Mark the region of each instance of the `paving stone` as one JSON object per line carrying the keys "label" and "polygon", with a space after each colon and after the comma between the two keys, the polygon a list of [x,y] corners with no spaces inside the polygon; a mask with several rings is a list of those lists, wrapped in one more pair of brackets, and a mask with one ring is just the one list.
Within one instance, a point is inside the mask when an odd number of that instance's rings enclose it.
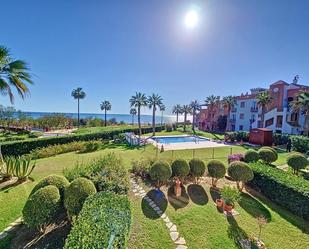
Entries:
{"label": "paving stone", "polygon": [[170,229],[170,227],[174,226],[173,225],[173,223],[172,222],[168,222],[167,224],[166,222],[166,226]]}
{"label": "paving stone", "polygon": [[132,190],[134,193],[138,191],[135,189]]}
{"label": "paving stone", "polygon": [[178,249],[187,249],[188,247],[184,245],[179,245],[175,248]]}
{"label": "paving stone", "polygon": [[1,232],[0,235],[0,240],[6,237],[7,235],[7,233],[5,232]]}
{"label": "paving stone", "polygon": [[167,217],[165,213],[164,212],[161,216],[162,219],[165,219]]}
{"label": "paving stone", "polygon": [[154,203],[150,205],[152,208],[153,208],[157,207],[155,203]]}
{"label": "paving stone", "polygon": [[14,227],[11,225],[9,226],[2,231],[7,232],[8,232],[12,230]]}
{"label": "paving stone", "polygon": [[175,242],[176,244],[185,245],[186,243],[185,239],[182,237],[181,237],[176,241]]}
{"label": "paving stone", "polygon": [[141,197],[145,197],[147,195],[145,194],[140,194]]}
{"label": "paving stone", "polygon": [[170,229],[171,232],[177,232],[177,228],[176,225],[173,225]]}
{"label": "paving stone", "polygon": [[157,206],[153,208],[155,209],[153,210],[157,211],[161,211],[159,207]]}
{"label": "paving stone", "polygon": [[176,241],[178,239],[179,235],[179,233],[177,232],[172,232],[171,231],[170,236],[173,241]]}
{"label": "paving stone", "polygon": [[153,205],[155,203],[151,200],[149,203],[149,205]]}
{"label": "paving stone", "polygon": [[167,223],[171,222],[170,221],[168,217],[167,217],[163,219],[165,220],[164,221]]}
{"label": "paving stone", "polygon": [[155,212],[160,216],[164,213],[160,210]]}

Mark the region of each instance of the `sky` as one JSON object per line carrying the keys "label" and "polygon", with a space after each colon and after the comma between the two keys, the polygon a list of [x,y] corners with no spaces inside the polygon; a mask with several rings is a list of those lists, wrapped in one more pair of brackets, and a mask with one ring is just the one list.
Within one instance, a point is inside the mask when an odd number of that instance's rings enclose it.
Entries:
{"label": "sky", "polygon": [[[30,86],[31,96],[22,101],[17,95],[13,106],[24,111],[76,112],[76,101],[70,96],[73,88],[82,87],[87,95],[81,103],[81,112],[90,113],[100,113],[99,103],[104,100],[109,100],[112,105],[112,113],[128,113],[130,108],[128,99],[138,91],[148,94],[157,93],[162,95],[169,114],[174,104],[187,104],[196,99],[203,103],[207,96],[213,94],[222,96],[229,95],[238,95],[254,87],[265,87],[278,80],[290,82],[297,73],[300,77],[299,84],[309,85],[309,1],[305,0],[208,0],[200,1],[178,0],[122,0],[45,0],[25,0],[3,1],[1,3],[1,19],[0,44],[9,48],[14,58],[26,60],[30,66],[35,84]],[[194,8],[198,14],[197,27],[189,28],[184,25],[185,14]],[[9,105],[8,97],[0,96],[0,104]],[[150,110],[144,109],[142,113],[149,114]]]}

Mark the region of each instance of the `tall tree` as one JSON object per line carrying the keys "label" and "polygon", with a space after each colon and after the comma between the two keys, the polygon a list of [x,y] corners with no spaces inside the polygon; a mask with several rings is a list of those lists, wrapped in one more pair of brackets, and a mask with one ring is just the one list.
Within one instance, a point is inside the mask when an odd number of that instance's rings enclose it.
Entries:
{"label": "tall tree", "polygon": [[146,95],[140,92],[136,92],[136,94],[130,98],[129,102],[130,102],[131,107],[133,107],[137,108],[138,123],[139,129],[139,141],[142,133],[141,128],[140,116],[141,112],[141,107],[146,106],[147,106],[147,99]]}
{"label": "tall tree", "polygon": [[195,132],[195,127],[196,125],[195,123],[196,119],[195,121],[196,117],[196,111],[198,111],[202,108],[201,107],[198,101],[196,100],[195,100],[191,102],[190,106],[192,110],[193,119],[192,122],[192,131]]}
{"label": "tall tree", "polygon": [[215,107],[219,105],[220,103],[220,96],[211,95],[207,97],[205,101],[206,106],[207,106],[210,113],[211,130],[213,131],[213,126],[212,124],[214,120],[213,121],[214,117],[213,118],[214,114],[214,111]]}
{"label": "tall tree", "polygon": [[29,91],[27,84],[33,84],[27,63],[22,60],[16,60],[12,59],[8,49],[6,47],[0,46],[0,92],[5,95],[9,95],[10,101],[12,104],[14,101],[14,96],[12,88],[13,86],[21,98],[24,98]]}
{"label": "tall tree", "polygon": [[265,124],[264,123],[265,120],[264,119],[266,111],[266,108],[272,101],[273,100],[268,91],[264,91],[264,92],[259,93],[256,98],[257,98],[257,103],[259,107],[261,107],[262,110],[261,117],[262,128],[264,128]]}
{"label": "tall tree", "polygon": [[230,114],[232,109],[236,104],[236,98],[233,96],[225,96],[224,98],[223,96],[222,102],[223,106],[227,109],[228,114],[226,122],[226,131],[229,131],[231,129],[230,124]]}
{"label": "tall tree", "polygon": [[161,105],[163,105],[162,101],[163,101],[162,97],[160,95],[156,94],[151,94],[153,95],[148,96],[147,103],[149,108],[152,109],[152,121],[153,137],[155,134],[155,125],[156,127],[155,118],[155,114],[158,106],[160,108]]}
{"label": "tall tree", "polygon": [[80,99],[84,99],[86,97],[86,93],[82,90],[83,89],[79,87],[75,89],[74,88],[71,94],[71,96],[75,99],[77,99],[78,105],[78,128],[80,124]]}
{"label": "tall tree", "polygon": [[160,105],[161,117],[161,128],[163,124],[163,116],[164,112],[166,109],[165,105],[163,104]]}
{"label": "tall tree", "polygon": [[173,112],[172,110],[173,114],[176,114],[176,129],[178,126],[178,122],[179,114],[182,114],[182,109],[181,105],[178,104],[173,107]]}
{"label": "tall tree", "polygon": [[190,105],[183,105],[182,110],[183,115],[184,113],[184,132],[186,132],[186,131],[187,115],[191,113],[192,110]]}
{"label": "tall tree", "polygon": [[136,109],[135,108],[131,108],[130,111],[131,116],[132,114],[132,125],[134,125],[134,117],[137,113]]}
{"label": "tall tree", "polygon": [[112,107],[110,102],[106,100],[105,99],[102,103],[101,101],[100,107],[103,112],[104,110],[104,125],[106,128],[107,122],[106,117],[107,111],[111,110],[111,106]]}
{"label": "tall tree", "polygon": [[292,101],[292,107],[294,111],[300,112],[305,115],[304,134],[304,135],[309,136],[309,92],[302,92],[300,93],[299,93],[296,99],[297,100]]}

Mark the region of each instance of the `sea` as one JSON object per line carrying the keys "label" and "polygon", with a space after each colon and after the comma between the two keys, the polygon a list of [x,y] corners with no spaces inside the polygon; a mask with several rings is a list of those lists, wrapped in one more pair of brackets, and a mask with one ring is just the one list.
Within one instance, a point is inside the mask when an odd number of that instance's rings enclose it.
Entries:
{"label": "sea", "polygon": [[[24,114],[35,119],[45,116],[59,114],[65,115],[66,117],[73,118],[77,118],[77,113],[62,113],[40,112],[23,112]],[[132,123],[132,115],[126,114],[107,114],[107,120],[112,119],[116,119],[117,122],[122,122],[130,124]],[[80,113],[80,119],[84,119],[95,118],[104,119],[104,114],[90,113]],[[144,124],[151,124],[152,122],[152,115],[141,115],[141,123]],[[172,123],[176,121],[176,116],[170,115],[164,115],[163,118],[163,123]],[[161,123],[161,116],[156,116],[156,122],[157,124]],[[183,117],[179,115],[179,122],[183,122]],[[137,116],[135,116],[134,119],[134,123],[137,123]]]}

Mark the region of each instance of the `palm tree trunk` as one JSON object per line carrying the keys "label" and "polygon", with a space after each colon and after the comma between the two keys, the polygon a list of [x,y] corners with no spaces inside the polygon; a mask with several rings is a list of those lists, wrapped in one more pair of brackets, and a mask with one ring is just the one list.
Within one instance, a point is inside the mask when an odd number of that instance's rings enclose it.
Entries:
{"label": "palm tree trunk", "polygon": [[185,111],[184,118],[184,132],[186,132],[186,125],[187,113]]}
{"label": "palm tree trunk", "polygon": [[229,131],[230,129],[230,110],[228,110],[228,113],[226,127],[226,131]]}
{"label": "palm tree trunk", "polygon": [[106,112],[107,112],[105,108],[105,120],[104,124],[105,128],[107,124],[106,121]]}
{"label": "palm tree trunk", "polygon": [[177,111],[176,116],[176,130],[178,127],[178,115],[179,115]]}
{"label": "palm tree trunk", "polygon": [[195,129],[195,110],[193,110],[193,115],[192,126],[192,130],[194,133]]}
{"label": "palm tree trunk", "polygon": [[80,121],[80,100],[78,97],[78,127],[79,129]]}
{"label": "palm tree trunk", "polygon": [[161,128],[163,124],[163,112],[162,110],[161,117]]}
{"label": "palm tree trunk", "polygon": [[305,118],[304,131],[304,136],[309,136],[309,114],[305,114]]}
{"label": "palm tree trunk", "polygon": [[140,114],[140,106],[138,106],[138,119],[139,133],[139,145],[140,143],[141,133],[141,129]]}
{"label": "palm tree trunk", "polygon": [[262,106],[262,118],[261,116],[262,127],[260,128],[264,128],[264,120],[265,110],[265,106]]}
{"label": "palm tree trunk", "polygon": [[155,136],[155,113],[156,109],[155,108],[157,107],[153,106],[152,122],[153,136]]}
{"label": "palm tree trunk", "polygon": [[132,115],[132,127],[134,124],[134,115]]}

